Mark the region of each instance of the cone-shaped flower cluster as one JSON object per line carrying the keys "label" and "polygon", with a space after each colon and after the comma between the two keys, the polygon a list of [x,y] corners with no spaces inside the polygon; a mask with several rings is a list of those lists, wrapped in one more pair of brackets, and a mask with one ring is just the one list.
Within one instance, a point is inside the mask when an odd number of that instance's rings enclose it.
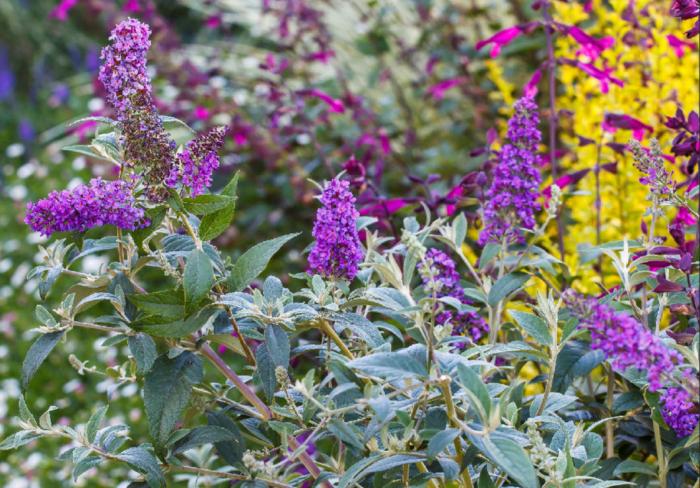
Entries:
{"label": "cone-shaped flower cluster", "polygon": [[203,193],[205,189],[211,185],[213,171],[218,168],[220,163],[218,153],[223,145],[225,132],[224,128],[215,128],[203,135],[199,136],[188,143],[182,153],[178,154],[176,163],[171,166],[170,171],[166,179],[166,185],[172,188],[176,187],[179,182],[184,188],[188,189],[193,197]]}
{"label": "cone-shaped flower cluster", "polygon": [[151,84],[147,72],[147,53],[150,46],[150,27],[134,19],[126,19],[117,25],[112,32],[110,38],[111,44],[104,48],[101,55],[103,62],[99,72],[99,78],[107,92],[107,100],[116,112],[121,132],[126,164],[130,166],[139,165],[142,169],[142,177],[146,185],[149,198],[155,201],[160,201],[166,196],[162,183],[167,176],[175,156],[176,144],[165,130],[153,101]]}
{"label": "cone-shaped flower cluster", "polygon": [[122,229],[133,230],[141,227],[147,223],[144,217],[144,210],[136,207],[131,187],[126,181],[107,181],[97,178],[90,181],[89,185],[80,185],[73,190],[53,191],[44,199],[28,204],[25,222],[35,231],[47,236],[55,232],[73,231],[78,232],[83,232],[91,228],[104,225],[114,225]]}
{"label": "cone-shaped flower cluster", "polygon": [[359,213],[355,207],[355,198],[350,191],[348,182],[337,179],[333,179],[324,189],[320,199],[323,206],[317,212],[312,234],[316,241],[308,257],[309,272],[316,273],[327,277],[342,278],[352,280],[357,274],[359,265],[363,258],[363,253],[356,226]]}
{"label": "cone-shaped flower cluster", "polygon": [[509,141],[502,149],[498,163],[494,171],[492,183],[487,193],[483,213],[484,227],[479,238],[479,243],[483,245],[489,242],[500,242],[504,239],[509,242],[522,242],[524,238],[521,228],[532,229],[535,225],[535,213],[539,208],[537,201],[541,176],[538,169],[539,159],[537,148],[542,136],[538,128],[539,119],[537,105],[531,97],[523,97],[514,104],[515,113],[509,121],[507,134]]}
{"label": "cone-shaped flower cluster", "polygon": [[[468,305],[472,302],[466,297],[463,289],[459,283],[459,275],[456,269],[456,263],[446,253],[434,248],[428,250],[418,269],[426,293],[437,298],[450,297],[456,298],[463,304]],[[455,336],[465,336],[476,342],[488,333],[489,327],[485,320],[477,313],[473,311],[466,311],[462,312],[450,309],[444,309],[437,314],[435,319],[437,325],[451,324],[453,328],[451,333]],[[458,347],[465,347],[466,343],[459,343]]]}

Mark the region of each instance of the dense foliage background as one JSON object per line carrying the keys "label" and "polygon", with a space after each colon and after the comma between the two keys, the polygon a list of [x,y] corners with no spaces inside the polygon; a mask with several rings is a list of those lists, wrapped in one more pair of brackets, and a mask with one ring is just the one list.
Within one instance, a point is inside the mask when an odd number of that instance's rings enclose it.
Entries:
{"label": "dense foliage background", "polygon": [[[98,127],[95,121],[67,122],[89,116],[113,116],[97,77],[99,54],[116,22],[130,16],[149,24],[153,32],[149,68],[159,112],[180,119],[198,133],[219,125],[230,127],[211,189],[219,192],[239,170],[235,221],[214,242],[224,258],[233,261],[257,242],[300,231],[301,235],[273,258],[255,287],[268,275],[278,276],[282,285],[298,290],[290,276],[307,270],[305,248],[310,245],[318,185],[344,171],[361,215],[378,219],[373,228],[394,244],[400,241],[405,217],[464,217],[468,230],[460,250],[472,262],[483,251],[477,240],[482,223],[480,209],[515,100],[533,90],[541,110],[543,206],[554,181],[563,189],[565,204],[537,243],[560,283],[594,296],[623,282],[615,263],[595,246],[611,242],[612,252],[621,252],[623,237],[639,244],[648,233],[646,190],[627,144],[634,137],[647,146],[654,136],[681,191],[697,183],[698,141],[698,92],[698,37],[684,37],[696,20],[673,17],[671,5],[692,3],[655,0],[566,2],[401,0],[387,1],[221,0],[199,1],[7,0],[0,3],[0,224],[5,231],[0,244],[0,438],[17,430],[10,420],[17,415],[22,361],[36,334],[35,305],[56,306],[73,281],[61,276],[45,297],[38,276],[27,279],[28,272],[42,260],[37,246],[49,242],[24,224],[26,203],[97,176],[114,177],[112,164],[97,157],[62,150],[65,146],[88,144]],[[124,345],[104,345],[102,334],[79,329],[46,360],[24,393],[36,414],[56,404],[55,422],[86,423],[97,406],[110,402],[110,413],[131,426],[131,438],[145,442],[149,436],[138,383],[118,380]],[[0,479],[6,487],[71,485],[71,464],[56,459],[62,443],[48,437],[30,450],[0,451]],[[654,483],[656,457],[653,436],[644,421],[619,424],[617,457],[636,462],[621,469],[605,464],[602,479],[626,479],[640,485]],[[539,395],[545,390],[548,364],[518,356],[505,378],[523,384],[521,396]],[[575,410],[569,418],[592,422],[608,415],[603,394],[595,394],[607,378],[599,360],[584,372],[590,409]],[[690,346],[698,325],[696,313],[687,303],[670,303],[660,321],[682,335],[678,343]],[[110,486],[126,478],[126,467],[116,464],[93,469],[76,482],[82,486]],[[655,230],[659,246],[676,247],[667,227],[678,219],[675,209],[659,217]],[[697,483],[697,458],[694,469],[680,462],[668,482],[674,487]],[[110,261],[96,252],[80,261],[80,272],[95,273]],[[695,274],[684,293],[697,293],[697,249],[690,249]],[[83,367],[114,366],[115,375],[86,374]],[[188,130],[173,123],[172,133],[179,143],[189,137]],[[221,355],[235,365],[244,364],[239,354],[227,350]],[[144,278],[155,290],[163,281],[158,272]],[[517,24],[514,30],[483,46],[478,43]],[[549,33],[535,23],[543,20],[560,26]],[[408,228],[424,238],[437,229],[421,230]],[[526,297],[512,309],[525,310]],[[93,229],[86,238],[103,236]],[[638,398],[626,398],[636,409]]]}

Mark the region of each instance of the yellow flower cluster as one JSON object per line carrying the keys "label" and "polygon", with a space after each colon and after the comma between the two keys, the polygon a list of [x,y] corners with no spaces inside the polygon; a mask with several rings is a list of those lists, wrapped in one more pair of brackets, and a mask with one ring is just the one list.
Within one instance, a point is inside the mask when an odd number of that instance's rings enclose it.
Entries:
{"label": "yellow flower cluster", "polygon": [[[640,221],[648,205],[646,188],[638,182],[640,176],[629,155],[620,155],[605,144],[612,142],[626,145],[632,136],[631,131],[619,129],[614,134],[603,130],[602,123],[606,113],[627,114],[654,128],[652,136],[658,139],[664,152],[670,154],[672,134],[663,124],[666,116],[674,116],[678,103],[687,111],[698,108],[699,65],[697,53],[685,47],[683,56],[679,58],[667,36],[672,35],[683,40],[684,25],[668,14],[669,2],[656,0],[635,2],[616,0],[605,2],[594,0],[590,14],[585,11],[583,5],[575,2],[555,2],[554,20],[569,25],[581,25],[588,34],[599,38],[610,36],[616,41],[594,64],[601,69],[605,64],[614,70],[612,75],[625,83],[623,87],[611,84],[608,93],[602,93],[599,81],[574,66],[559,66],[557,73],[560,94],[557,98],[557,109],[572,112],[571,117],[562,117],[560,135],[569,152],[559,159],[560,174],[586,169],[592,169],[576,186],[575,194],[568,188],[566,207],[576,224],[568,226],[565,238],[567,261],[582,291],[593,292],[599,290],[595,283],[600,280],[590,264],[582,265],[575,247],[581,243],[596,244],[597,232],[595,203],[597,187],[594,169],[597,164],[617,163],[617,173],[600,171],[599,191],[602,204],[600,212],[600,239],[602,243],[625,238],[635,239],[641,236]],[[583,54],[576,54],[580,47],[571,36],[557,35],[555,47],[557,57],[589,62]],[[607,269],[604,280],[607,287],[617,282],[615,275]],[[577,135],[596,141],[588,146],[579,146]],[[661,220],[657,228],[664,232],[667,220]],[[636,19],[638,26],[631,24],[630,18]],[[642,144],[648,145],[648,132]]]}

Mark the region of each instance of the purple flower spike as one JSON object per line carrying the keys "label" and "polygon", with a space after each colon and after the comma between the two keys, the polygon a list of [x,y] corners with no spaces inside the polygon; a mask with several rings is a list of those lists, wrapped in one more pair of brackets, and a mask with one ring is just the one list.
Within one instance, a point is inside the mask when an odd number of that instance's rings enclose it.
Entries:
{"label": "purple flower spike", "polygon": [[184,150],[177,156],[177,164],[173,164],[165,182],[168,187],[174,188],[179,183],[189,190],[192,197],[202,194],[210,186],[213,172],[220,164],[218,153],[224,142],[225,129],[221,127],[212,130],[188,142]]}
{"label": "purple flower spike", "polygon": [[[472,303],[465,294],[459,283],[459,277],[454,260],[440,250],[433,248],[427,251],[425,257],[418,268],[426,293],[437,298],[452,297],[467,305]],[[479,314],[473,311],[458,312],[458,311],[445,309],[436,314],[435,321],[437,325],[452,325],[452,336],[466,336],[474,343],[478,342],[489,330],[488,324]],[[459,349],[466,347],[467,342],[457,343]]]}
{"label": "purple flower spike", "polygon": [[323,206],[317,212],[312,234],[316,241],[308,257],[309,272],[320,274],[327,277],[342,278],[352,280],[357,274],[359,265],[363,258],[363,252],[359,239],[356,223],[359,213],[355,207],[355,198],[350,191],[348,182],[337,179],[333,179],[325,188],[320,199]]}
{"label": "purple flower spike", "polygon": [[674,386],[669,388],[662,394],[660,399],[662,407],[661,412],[666,424],[674,430],[678,437],[686,437],[693,433],[700,419],[700,407],[694,402],[690,393],[683,388]]}
{"label": "purple flower spike", "polygon": [[539,118],[536,104],[531,97],[523,97],[515,103],[515,113],[508,123],[508,138],[510,142],[504,146],[500,154],[499,162],[494,171],[491,186],[487,192],[483,215],[485,226],[479,237],[479,243],[483,245],[489,242],[498,242],[502,239],[512,242],[524,242],[521,228],[532,229],[535,225],[534,212],[540,208],[537,200],[541,178],[538,168],[540,161],[536,151],[542,135],[538,128]]}
{"label": "purple flower spike", "polygon": [[572,292],[567,292],[564,298],[566,303],[580,319],[579,326],[591,332],[591,349],[602,351],[617,371],[624,371],[630,368],[647,371],[650,391],[658,391],[663,385],[663,381],[672,375],[675,365],[682,359],[679,353],[668,348],[647,328],[628,315],[616,312],[612,307],[599,303],[595,298],[587,299]]}
{"label": "purple flower spike", "polygon": [[73,190],[53,191],[46,198],[34,203],[30,202],[27,207],[26,224],[43,235],[48,236],[55,232],[63,232],[68,231],[83,232],[90,228],[106,225],[113,225],[126,230],[134,230],[148,224],[144,216],[144,209],[137,208],[131,185],[122,180],[108,181],[97,178],[90,181],[89,185],[80,185]]}

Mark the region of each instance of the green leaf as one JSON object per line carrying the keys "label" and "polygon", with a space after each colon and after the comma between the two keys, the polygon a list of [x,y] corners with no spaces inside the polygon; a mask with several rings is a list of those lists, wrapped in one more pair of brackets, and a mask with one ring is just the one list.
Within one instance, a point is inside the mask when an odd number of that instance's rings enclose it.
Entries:
{"label": "green leaf", "polygon": [[237,188],[240,172],[237,171],[231,180],[222,190],[220,194],[225,196],[232,197],[233,201],[228,205],[220,210],[204,216],[201,221],[199,228],[199,234],[201,239],[207,241],[211,240],[217,237],[227,229],[233,219],[235,213]]}
{"label": "green leaf", "polygon": [[273,324],[267,326],[265,330],[265,347],[267,348],[269,356],[273,363],[276,367],[280,366],[286,369],[289,365],[290,355],[290,347],[288,335],[280,326]]}
{"label": "green leaf", "polygon": [[587,346],[582,343],[572,341],[564,346],[557,357],[552,387],[554,391],[563,392],[569,387],[575,377],[586,375],[604,360],[604,354],[598,350],[590,350]]}
{"label": "green leaf", "polygon": [[525,273],[509,273],[496,281],[489,292],[488,297],[488,304],[493,307],[497,305],[497,303],[509,296],[510,294],[519,289],[527,282],[530,276]]}
{"label": "green leaf", "polygon": [[657,470],[655,465],[629,459],[627,459],[618,464],[614,471],[614,475],[617,476],[628,473],[633,473],[644,474],[649,476],[656,477],[657,475]]}
{"label": "green leaf", "polygon": [[208,215],[223,209],[235,202],[235,198],[224,195],[203,194],[193,198],[187,198],[183,199],[183,204],[186,210],[196,215]]}
{"label": "green leaf", "polygon": [[536,473],[529,458],[522,447],[514,441],[505,437],[488,436],[477,439],[473,436],[471,436],[474,443],[491,461],[498,466],[514,480],[520,486],[524,488],[539,488],[540,484]]}
{"label": "green leaf", "polygon": [[74,482],[84,473],[92,468],[97,466],[103,462],[103,459],[99,456],[89,456],[78,461],[73,468],[72,475]]}
{"label": "green leaf", "polygon": [[428,372],[425,365],[425,347],[415,345],[397,352],[386,352],[378,353],[355,359],[346,363],[350,367],[359,370],[369,375],[390,379],[394,379],[410,377],[415,377],[424,378],[428,376]]}
{"label": "green leaf", "polygon": [[112,162],[111,159],[99,153],[93,146],[89,145],[71,145],[60,148],[62,151],[78,153],[89,157],[106,161]]}
{"label": "green leaf", "polygon": [[487,389],[480,375],[471,368],[461,363],[457,367],[458,376],[461,383],[465,388],[468,396],[473,406],[480,416],[483,424],[488,424],[492,405],[492,402]]}
{"label": "green leaf", "polygon": [[511,310],[510,314],[518,324],[521,327],[525,330],[527,334],[541,344],[547,346],[552,346],[552,338],[546,323],[538,316],[528,313],[519,311]]}
{"label": "green leaf", "polygon": [[90,443],[94,442],[98,430],[103,421],[108,408],[108,404],[96,410],[91,416],[86,425],[85,430],[87,439]]}
{"label": "green leaf", "polygon": [[165,480],[157,460],[149,451],[142,447],[134,447],[125,450],[117,455],[118,459],[128,464],[131,468],[145,476],[149,486],[155,488],[165,486]]}
{"label": "green leaf", "polygon": [[360,431],[354,426],[345,422],[337,417],[331,420],[328,426],[328,431],[337,437],[341,441],[358,449],[363,450],[365,447],[362,441],[362,436]]}
{"label": "green leaf", "polygon": [[20,419],[33,425],[37,425],[36,419],[27,405],[24,397],[21,393],[19,396],[19,411]]}
{"label": "green leaf", "polygon": [[212,263],[208,256],[200,249],[195,249],[188,255],[183,275],[183,284],[186,308],[191,310],[197,305],[209,294],[215,278]]}
{"label": "green leaf", "polygon": [[287,242],[301,233],[293,233],[259,243],[249,249],[239,257],[234,265],[228,280],[229,287],[234,291],[240,291],[247,287],[266,267],[273,255]]}
{"label": "green leaf", "polygon": [[429,458],[434,458],[438,455],[459,436],[460,432],[458,429],[447,429],[435,434],[429,441],[426,453]]}
{"label": "green leaf", "polygon": [[255,375],[260,381],[266,395],[270,400],[273,396],[277,387],[277,382],[275,374],[275,370],[276,366],[271,357],[267,347],[258,347],[255,352],[256,360],[256,370]]}
{"label": "green leaf", "polygon": [[211,443],[213,444],[221,442],[237,440],[237,437],[230,431],[223,427],[212,425],[207,425],[194,428],[182,438],[176,442],[173,448],[173,454],[177,454],[198,446]]}
{"label": "green leaf", "polygon": [[21,380],[22,388],[26,389],[31,379],[45,359],[63,336],[64,331],[58,331],[41,335],[30,347],[25,357],[22,367],[22,376]]}
{"label": "green leaf", "polygon": [[239,429],[229,416],[222,412],[207,412],[208,424],[214,426],[226,429],[232,436],[231,440],[217,442],[214,444],[217,451],[222,458],[230,465],[234,465],[241,461],[245,448],[245,441]]}
{"label": "green leaf", "polygon": [[216,317],[216,311],[210,308],[206,308],[195,313],[184,319],[171,322],[163,322],[161,318],[155,317],[148,317],[132,324],[132,328],[157,337],[172,337],[176,338],[186,336],[198,330]]}
{"label": "green leaf", "polygon": [[46,308],[41,305],[37,305],[35,308],[35,314],[36,319],[44,325],[48,327],[54,327],[59,325],[53,316]]}
{"label": "green leaf", "polygon": [[30,431],[20,431],[4,439],[0,444],[0,451],[5,450],[10,450],[15,449],[24,445],[42,436],[41,434],[37,434]]}
{"label": "green leaf", "polygon": [[453,221],[453,226],[455,237],[455,243],[456,248],[460,249],[466,237],[468,225],[467,220],[464,213],[460,213]]}
{"label": "green leaf", "polygon": [[483,270],[493,258],[497,256],[500,251],[501,247],[499,244],[493,243],[489,243],[485,245],[485,246],[478,261],[478,267]]}
{"label": "green leaf", "polygon": [[156,346],[152,338],[148,335],[141,333],[128,337],[128,343],[131,354],[133,355],[136,363],[138,374],[146,374],[151,368],[157,356]]}
{"label": "green leaf", "polygon": [[163,354],[156,359],[150,372],[145,376],[144,389],[144,401],[151,434],[157,444],[163,445],[167,440],[170,433],[179,419],[181,413],[188,403],[193,385],[201,381],[203,373],[201,360],[193,353],[186,351],[173,358],[169,358],[167,354]]}
{"label": "green leaf", "polygon": [[134,294],[129,296],[129,300],[135,304],[138,309],[149,315],[153,315],[169,319],[178,319],[183,317],[185,313],[184,306],[182,300],[182,293],[177,290],[163,290],[165,291],[143,294]]}
{"label": "green leaf", "polygon": [[170,129],[178,127],[182,127],[193,133],[195,133],[194,129],[193,129],[185,122],[177,118],[171,116],[163,115],[158,116],[166,129]]}

